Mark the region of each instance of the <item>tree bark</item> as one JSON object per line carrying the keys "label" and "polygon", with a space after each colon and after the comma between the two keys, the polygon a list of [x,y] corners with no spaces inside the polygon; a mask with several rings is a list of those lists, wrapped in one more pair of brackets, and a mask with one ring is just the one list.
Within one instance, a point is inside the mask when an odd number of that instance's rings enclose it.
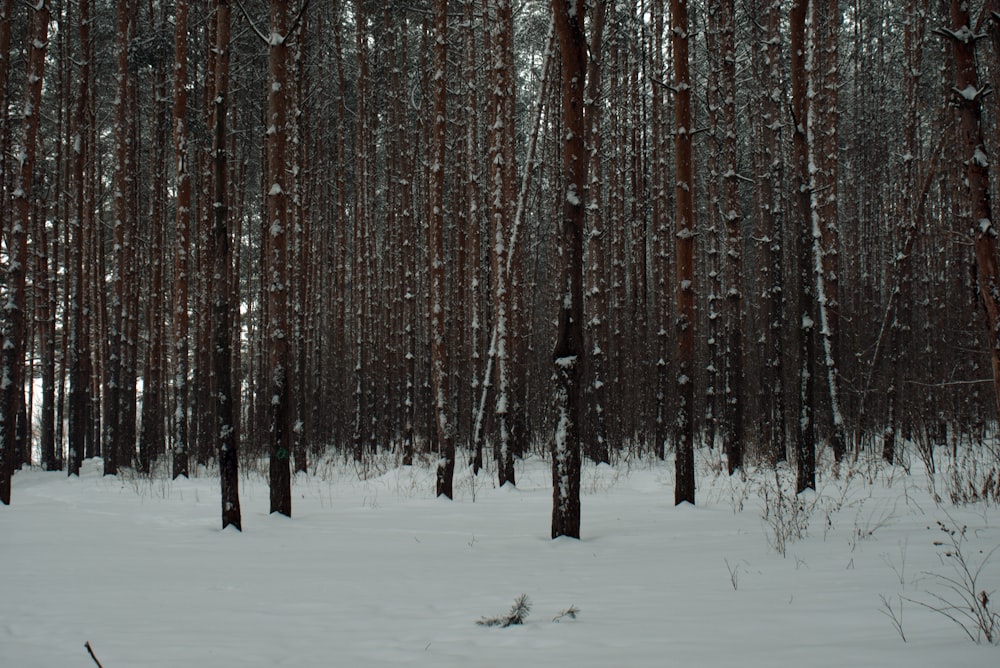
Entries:
{"label": "tree bark", "polygon": [[175,29],[174,40],[175,60],[173,84],[173,134],[176,170],[175,178],[176,196],[176,207],[173,285],[173,394],[172,477],[188,476],[189,447],[188,442],[188,368],[189,346],[188,342],[189,320],[188,310],[189,280],[189,240],[191,224],[192,189],[187,124],[188,102],[187,86],[188,54],[187,44],[188,28],[188,0],[175,0]]}
{"label": "tree bark", "polygon": [[213,215],[209,253],[213,263],[212,281],[213,289],[212,319],[213,323],[213,346],[215,438],[217,446],[221,489],[222,529],[231,526],[241,530],[241,518],[238,488],[238,415],[234,411],[234,389],[239,385],[234,382],[231,364],[232,327],[233,317],[231,305],[233,262],[229,225],[227,126],[229,87],[231,9],[228,0],[215,0],[216,33],[216,69],[214,99],[213,158]]}
{"label": "tree bark", "polygon": [[508,252],[507,245],[512,226],[516,194],[514,154],[515,128],[513,74],[511,70],[513,58],[513,17],[510,0],[499,0],[495,5],[495,15],[491,17],[490,94],[490,123],[489,144],[492,233],[492,260],[495,343],[492,353],[496,360],[496,414],[499,433],[495,448],[499,485],[515,484],[514,455],[509,414],[514,398],[511,386],[516,360],[512,360],[517,332],[510,333],[509,324],[513,314],[513,289],[506,270]]}
{"label": "tree bark", "polygon": [[453,499],[453,482],[455,463],[455,426],[450,415],[450,396],[448,360],[448,309],[445,303],[444,188],[445,184],[447,91],[447,0],[434,0],[434,34],[432,90],[433,94],[433,121],[431,134],[429,195],[430,201],[429,235],[430,287],[430,322],[432,378],[436,427],[440,456],[437,472],[436,495]]}
{"label": "tree bark", "polygon": [[815,451],[813,418],[815,346],[813,334],[814,316],[813,288],[814,284],[810,187],[808,125],[808,91],[809,77],[807,58],[806,27],[809,0],[796,0],[790,9],[789,20],[791,59],[793,138],[793,166],[794,172],[796,231],[798,270],[799,274],[797,339],[799,355],[799,417],[796,444],[796,493],[815,488]]}
{"label": "tree bark", "polygon": [[675,204],[677,293],[677,353],[678,357],[677,384],[678,401],[674,435],[675,447],[675,504],[695,503],[694,438],[694,377],[695,303],[694,268],[695,224],[692,144],[691,84],[689,56],[688,0],[671,0],[670,6],[674,63],[674,81],[675,167],[676,175]]}
{"label": "tree bark", "polygon": [[581,429],[583,416],[583,378],[582,369],[584,350],[583,292],[583,235],[586,218],[587,169],[589,160],[586,149],[585,96],[586,62],[585,4],[580,0],[552,0],[556,33],[562,57],[562,184],[562,219],[560,227],[561,283],[561,299],[553,360],[555,364],[557,423],[552,449],[553,506],[551,536],[580,538]]}
{"label": "tree bark", "polygon": [[951,0],[951,29],[938,31],[950,38],[956,73],[953,99],[958,111],[959,131],[967,191],[967,201],[973,225],[977,288],[986,315],[997,418],[1000,422],[1000,270],[997,259],[997,231],[993,224],[989,167],[982,126],[982,98],[990,89],[980,82],[976,59],[976,42],[981,36],[973,32],[967,1]]}
{"label": "tree bark", "polygon": [[24,374],[23,369],[26,350],[26,281],[28,232],[39,130],[41,119],[42,88],[51,10],[47,0],[41,0],[32,9],[29,47],[23,113],[23,139],[21,159],[15,182],[11,225],[8,231],[7,294],[4,310],[3,350],[1,359],[3,380],[0,410],[0,504],[9,505],[11,501],[11,487],[14,468],[18,463],[21,445],[18,441],[17,419],[23,405]]}
{"label": "tree bark", "polygon": [[269,446],[270,512],[291,517],[290,451],[291,439],[288,375],[290,324],[288,313],[289,269],[287,252],[289,216],[288,194],[292,191],[288,176],[290,172],[287,157],[288,122],[287,91],[290,83],[288,75],[288,0],[270,0],[269,71],[267,137],[267,216],[263,233],[268,240],[267,275],[268,325],[267,330],[269,369],[268,395],[269,399]]}

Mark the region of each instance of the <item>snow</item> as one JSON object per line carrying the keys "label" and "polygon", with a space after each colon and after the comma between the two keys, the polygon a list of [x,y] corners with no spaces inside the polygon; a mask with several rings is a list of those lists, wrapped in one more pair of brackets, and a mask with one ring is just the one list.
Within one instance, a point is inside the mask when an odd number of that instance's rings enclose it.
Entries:
{"label": "snow", "polygon": [[[673,465],[635,459],[616,467],[584,465],[582,540],[548,540],[552,497],[550,464],[535,457],[518,462],[517,487],[496,488],[493,476],[459,471],[453,501],[434,499],[434,461],[403,468],[383,459],[370,468],[383,473],[361,481],[351,463],[320,461],[316,474],[294,478],[296,513],[292,519],[268,515],[267,468],[241,475],[242,532],[220,529],[219,480],[203,472],[189,480],[101,477],[99,460],[87,461],[80,479],[34,470],[15,473],[12,507],[0,507],[0,667],[93,666],[83,644],[89,642],[104,666],[442,666],[658,667],[675,664],[772,668],[776,666],[906,666],[910,668],[996,665],[997,648],[972,644],[953,622],[910,601],[933,601],[938,575],[951,575],[937,522],[969,525],[967,553],[974,560],[1000,543],[995,507],[937,505],[928,489],[930,479],[915,460],[910,474],[869,461],[837,480],[821,478],[817,495],[798,500],[805,537],[788,536],[784,558],[775,549],[774,513],[764,517],[764,489],[777,496],[773,472],[750,473],[746,480],[713,473],[720,464],[709,451],[698,452],[698,506],[673,507]],[[503,629],[479,627],[477,619],[505,613],[522,592],[534,603],[526,624]],[[903,608],[904,643],[883,610],[880,595]],[[1000,588],[999,552],[979,576],[986,592]],[[577,619],[552,620],[572,605],[580,610]]]}

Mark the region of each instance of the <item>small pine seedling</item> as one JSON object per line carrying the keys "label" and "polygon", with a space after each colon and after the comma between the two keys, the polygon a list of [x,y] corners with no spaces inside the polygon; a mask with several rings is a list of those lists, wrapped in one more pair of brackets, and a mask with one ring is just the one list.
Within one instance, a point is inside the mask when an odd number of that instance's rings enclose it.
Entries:
{"label": "small pine seedling", "polygon": [[522,594],[515,599],[514,605],[506,615],[488,618],[484,617],[476,622],[480,626],[505,628],[515,625],[522,625],[530,612],[531,606],[530,600],[526,594]]}
{"label": "small pine seedling", "polygon": [[571,605],[570,607],[562,611],[556,616],[554,617],[552,621],[557,623],[561,621],[563,618],[576,619],[580,611],[575,605]]}

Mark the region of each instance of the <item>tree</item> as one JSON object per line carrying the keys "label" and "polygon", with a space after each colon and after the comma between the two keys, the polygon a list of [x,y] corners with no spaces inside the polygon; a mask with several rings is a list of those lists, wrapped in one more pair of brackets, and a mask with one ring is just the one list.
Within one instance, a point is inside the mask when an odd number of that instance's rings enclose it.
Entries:
{"label": "tree", "polygon": [[811,219],[811,185],[809,169],[808,106],[808,74],[806,28],[809,0],[796,0],[789,10],[791,65],[793,139],[794,199],[797,224],[798,314],[797,336],[799,359],[799,417],[796,441],[796,493],[815,488],[815,451],[813,418],[815,345],[813,336],[814,314],[813,286],[814,276],[812,267],[813,249],[813,227]]}
{"label": "tree", "polygon": [[562,215],[559,252],[562,260],[560,287],[562,294],[557,323],[557,336],[553,356],[557,381],[556,396],[557,422],[552,448],[553,509],[551,533],[553,539],[562,536],[580,538],[581,429],[583,416],[582,357],[584,353],[583,288],[583,235],[586,212],[587,167],[589,160],[586,150],[585,97],[586,56],[585,5],[581,0],[553,0],[552,4],[556,34],[560,44],[562,84]]}
{"label": "tree", "polygon": [[678,369],[677,384],[678,402],[674,436],[675,448],[675,504],[695,503],[694,438],[694,356],[695,324],[694,247],[695,234],[694,191],[692,150],[691,84],[689,56],[688,0],[671,0],[670,8],[674,62],[674,87],[675,166],[676,174],[675,203],[677,295],[677,357]]}
{"label": "tree", "polygon": [[92,107],[92,91],[91,84],[93,50],[91,36],[91,0],[81,0],[78,6],[78,30],[81,55],[73,123],[73,157],[72,176],[74,203],[71,228],[73,233],[70,274],[70,339],[68,348],[70,371],[69,415],[68,474],[78,476],[85,452],[93,409],[90,392],[91,376],[91,360],[89,318],[83,303],[88,292],[88,283],[84,260],[88,247],[87,240],[93,228],[93,207],[88,196],[91,192],[85,167],[92,157],[94,122],[88,112]]}
{"label": "tree", "polygon": [[720,16],[721,100],[723,205],[726,234],[726,273],[728,285],[726,292],[726,344],[724,394],[726,401],[726,424],[724,447],[727,457],[727,465],[730,475],[743,466],[745,442],[745,389],[743,240],[738,165],[736,34],[735,0],[726,0],[720,4]]}
{"label": "tree", "polygon": [[269,382],[267,387],[270,496],[270,512],[291,517],[290,445],[291,441],[289,394],[290,322],[288,313],[289,285],[288,257],[289,215],[288,194],[292,192],[287,145],[289,128],[287,102],[290,80],[288,74],[289,0],[270,0],[269,72],[267,128],[267,216],[263,233],[268,248],[266,268],[267,282],[267,336],[269,369]]}
{"label": "tree", "polygon": [[955,70],[954,102],[958,110],[960,144],[969,209],[973,225],[974,247],[976,262],[977,291],[986,314],[997,418],[1000,419],[1000,268],[997,261],[997,231],[993,225],[989,165],[982,127],[982,100],[991,88],[980,83],[976,57],[976,43],[982,36],[974,33],[967,2],[960,0],[951,0],[951,28],[938,28],[939,33],[950,39]]}
{"label": "tree", "polygon": [[[139,440],[138,468],[141,473],[149,474],[153,465],[165,452],[165,406],[169,403],[165,380],[166,328],[168,323],[166,301],[169,295],[165,288],[166,240],[167,159],[169,123],[168,119],[167,68],[170,63],[165,52],[151,57],[153,70],[152,115],[148,156],[147,205],[149,225],[146,237],[141,242],[149,252],[143,253],[145,274],[141,280],[144,290],[141,301],[145,306],[145,321],[147,326],[144,369],[142,375],[142,407]],[[150,18],[160,25],[166,24],[165,7],[157,7],[158,16],[151,5],[147,10]]]}
{"label": "tree", "polygon": [[832,450],[838,463],[846,452],[845,422],[840,399],[839,291],[838,150],[838,92],[839,86],[838,37],[841,21],[838,0],[813,0],[809,53],[809,93],[807,131],[810,156],[810,188],[816,300],[820,323],[819,333],[822,339],[832,425]]}
{"label": "tree", "polygon": [[111,296],[107,335],[108,353],[105,375],[106,399],[104,470],[105,475],[115,475],[120,466],[131,466],[136,447],[136,366],[138,297],[136,275],[136,240],[138,228],[137,195],[138,180],[136,154],[137,149],[136,74],[128,57],[135,32],[137,6],[135,0],[119,0],[116,11],[116,77],[113,192],[112,196],[114,260],[111,282]]}
{"label": "tree", "polygon": [[210,240],[210,255],[213,262],[212,349],[215,408],[215,436],[217,445],[221,487],[222,529],[230,525],[241,530],[241,517],[238,490],[238,415],[234,410],[234,384],[231,366],[232,322],[231,287],[233,268],[232,246],[229,225],[227,138],[227,119],[229,98],[230,38],[231,8],[228,0],[215,0],[216,33],[216,69],[214,98],[213,159],[213,216]]}
{"label": "tree", "polygon": [[509,329],[509,319],[514,315],[512,287],[509,282],[506,267],[508,252],[507,245],[513,224],[516,189],[515,183],[516,167],[514,160],[515,126],[513,73],[513,20],[511,4],[508,0],[501,0],[495,4],[495,14],[490,22],[491,49],[489,73],[490,77],[490,197],[492,224],[492,264],[494,315],[496,334],[493,354],[496,360],[496,410],[499,432],[495,450],[499,485],[515,482],[511,426],[508,416],[513,400],[511,384],[514,362],[511,354],[516,348]]}
{"label": "tree", "polygon": [[455,425],[450,414],[449,375],[447,365],[447,349],[448,315],[445,300],[445,255],[444,236],[445,214],[444,210],[447,113],[447,34],[448,20],[446,0],[434,0],[434,33],[432,89],[433,101],[433,116],[429,162],[429,225],[431,373],[434,396],[433,401],[437,435],[441,456],[438,466],[436,495],[452,498],[455,461]]}
{"label": "tree", "polygon": [[189,317],[189,240],[191,225],[192,189],[187,123],[188,105],[188,48],[188,0],[176,0],[174,41],[175,59],[173,86],[173,135],[175,155],[176,210],[174,254],[173,319],[174,374],[173,379],[173,447],[172,474],[174,478],[188,475],[188,367],[189,347],[188,343]]}
{"label": "tree", "polygon": [[[13,193],[13,213],[8,233],[7,298],[3,308],[4,314],[2,365],[0,375],[3,379],[0,412],[0,504],[9,505],[11,501],[11,479],[20,454],[20,445],[16,425],[23,402],[23,368],[26,349],[26,284],[28,231],[37,152],[38,135],[42,117],[41,111],[42,91],[51,9],[47,0],[40,0],[32,9],[29,47],[23,113],[23,143]],[[7,5],[3,19],[9,17]]]}

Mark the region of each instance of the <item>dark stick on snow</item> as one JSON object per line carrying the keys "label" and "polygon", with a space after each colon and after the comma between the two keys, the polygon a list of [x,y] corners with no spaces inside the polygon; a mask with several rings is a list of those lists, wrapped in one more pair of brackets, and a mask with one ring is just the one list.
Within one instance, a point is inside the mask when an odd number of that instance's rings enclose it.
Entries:
{"label": "dark stick on snow", "polygon": [[89,642],[89,641],[85,642],[85,647],[96,665],[100,668],[104,668],[101,663],[96,656]]}

